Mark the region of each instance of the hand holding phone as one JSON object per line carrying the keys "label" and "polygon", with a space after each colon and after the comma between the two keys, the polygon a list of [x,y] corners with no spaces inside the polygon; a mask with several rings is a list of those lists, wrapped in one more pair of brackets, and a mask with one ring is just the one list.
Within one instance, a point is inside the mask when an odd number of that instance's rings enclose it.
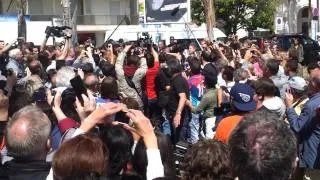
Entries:
{"label": "hand holding phone", "polygon": [[288,107],[292,106],[294,99],[292,93],[291,88],[287,88],[286,90],[285,97],[285,103],[287,107]]}
{"label": "hand holding phone", "polygon": [[85,86],[80,76],[77,75],[77,76],[70,80],[71,85],[76,94],[76,95],[79,100],[82,106],[84,104],[83,97],[82,99],[82,94],[86,95],[87,96],[88,96],[86,87]]}

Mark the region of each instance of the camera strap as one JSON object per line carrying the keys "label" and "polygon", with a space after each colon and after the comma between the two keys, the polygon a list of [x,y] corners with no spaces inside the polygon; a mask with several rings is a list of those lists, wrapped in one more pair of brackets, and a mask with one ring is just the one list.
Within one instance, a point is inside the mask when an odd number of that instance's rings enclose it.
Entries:
{"label": "camera strap", "polygon": [[142,100],[143,99],[135,85],[133,81],[132,82],[132,78],[131,80],[128,76],[125,76],[125,79],[127,83],[129,86],[130,87],[134,89],[137,93],[138,95],[141,99]]}

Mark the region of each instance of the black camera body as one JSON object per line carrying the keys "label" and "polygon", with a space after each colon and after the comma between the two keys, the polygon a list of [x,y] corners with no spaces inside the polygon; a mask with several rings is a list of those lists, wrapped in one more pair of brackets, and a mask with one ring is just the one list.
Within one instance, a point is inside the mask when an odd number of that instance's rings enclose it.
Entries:
{"label": "black camera body", "polygon": [[56,26],[47,26],[46,30],[45,31],[46,35],[49,36],[61,37],[66,36],[65,32],[63,31],[67,29],[72,29],[71,27],[65,26],[60,26],[62,27]]}
{"label": "black camera body", "polygon": [[140,47],[147,48],[148,48],[148,49],[152,47],[153,43],[152,38],[148,32],[143,32],[142,34],[143,38],[141,38],[140,45]]}

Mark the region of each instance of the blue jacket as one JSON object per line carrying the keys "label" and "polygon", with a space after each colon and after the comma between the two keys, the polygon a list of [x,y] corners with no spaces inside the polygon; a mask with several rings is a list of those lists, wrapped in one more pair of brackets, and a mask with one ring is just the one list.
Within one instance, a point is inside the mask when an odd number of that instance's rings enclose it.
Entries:
{"label": "blue jacket", "polygon": [[299,142],[299,160],[300,158],[299,166],[303,168],[316,169],[320,169],[320,120],[317,114],[316,110],[320,104],[320,93],[317,93],[309,99],[309,100],[305,105],[301,112],[300,116],[297,115],[293,108],[287,108],[286,112],[287,114],[290,125],[294,132],[296,132],[300,139]]}

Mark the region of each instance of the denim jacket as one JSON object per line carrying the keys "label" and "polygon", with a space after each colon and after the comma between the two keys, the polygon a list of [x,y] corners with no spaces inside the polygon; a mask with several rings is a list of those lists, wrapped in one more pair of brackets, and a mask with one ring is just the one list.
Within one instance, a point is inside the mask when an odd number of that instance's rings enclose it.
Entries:
{"label": "denim jacket", "polygon": [[320,169],[320,153],[318,154],[320,151],[320,120],[318,116],[316,111],[320,104],[320,93],[316,93],[318,94],[313,95],[303,108],[299,117],[293,108],[287,108],[286,112],[288,117],[288,120],[292,129],[300,138],[299,143],[299,166],[303,168],[316,169]]}

